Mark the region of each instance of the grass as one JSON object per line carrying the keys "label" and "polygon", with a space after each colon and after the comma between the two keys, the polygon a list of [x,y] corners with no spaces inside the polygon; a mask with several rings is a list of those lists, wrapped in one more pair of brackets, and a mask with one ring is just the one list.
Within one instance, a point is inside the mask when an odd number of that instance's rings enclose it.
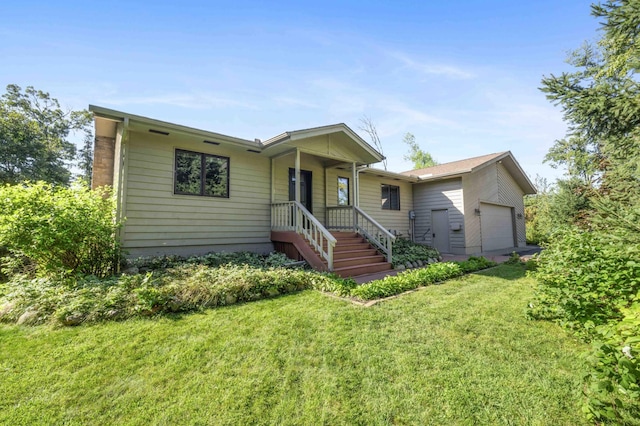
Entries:
{"label": "grass", "polygon": [[311,291],[188,315],[123,321],[71,328],[0,326],[0,424],[218,424],[370,424],[582,424],[580,384],[587,369],[577,355],[584,347],[552,323],[526,321],[523,311],[532,294],[532,280],[523,276],[522,267],[505,265],[365,308]]}

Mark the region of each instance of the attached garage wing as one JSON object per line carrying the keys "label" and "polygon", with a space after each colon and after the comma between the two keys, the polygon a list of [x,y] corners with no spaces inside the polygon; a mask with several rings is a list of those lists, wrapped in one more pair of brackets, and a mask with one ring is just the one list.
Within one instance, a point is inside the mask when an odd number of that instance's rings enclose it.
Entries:
{"label": "attached garage wing", "polygon": [[487,203],[480,203],[481,218],[482,251],[488,251],[515,247],[514,236],[513,214],[511,207],[504,206]]}

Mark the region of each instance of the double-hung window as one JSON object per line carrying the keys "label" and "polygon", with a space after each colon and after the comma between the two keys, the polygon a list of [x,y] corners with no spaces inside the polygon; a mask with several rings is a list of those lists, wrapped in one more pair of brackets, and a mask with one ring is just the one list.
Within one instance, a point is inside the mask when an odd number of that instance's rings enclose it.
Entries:
{"label": "double-hung window", "polygon": [[398,186],[383,184],[381,186],[381,199],[382,209],[389,210],[400,210],[400,190]]}
{"label": "double-hung window", "polygon": [[192,195],[229,198],[229,158],[215,155],[176,149],[175,154],[175,167],[174,194]]}

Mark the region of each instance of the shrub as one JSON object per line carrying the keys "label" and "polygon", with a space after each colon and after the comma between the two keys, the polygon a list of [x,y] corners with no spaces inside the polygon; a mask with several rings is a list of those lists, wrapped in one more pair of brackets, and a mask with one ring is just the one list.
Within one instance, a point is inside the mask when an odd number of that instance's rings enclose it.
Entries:
{"label": "shrub", "polygon": [[530,305],[528,315],[535,319],[553,319],[588,338],[596,326],[605,324],[612,320],[619,320],[622,316],[621,309],[630,305],[631,301],[640,288],[640,247],[636,245],[624,245],[616,243],[614,236],[595,231],[589,232],[572,229],[559,234],[551,240],[548,246],[539,256],[538,269],[532,273],[538,282],[535,299]]}
{"label": "shrub", "polygon": [[514,251],[504,263],[512,265],[520,265],[522,262],[522,260],[520,256],[517,252]]}
{"label": "shrub", "polygon": [[468,261],[436,263],[432,264],[427,267],[406,271],[394,276],[388,276],[382,279],[373,281],[356,287],[352,289],[350,295],[357,298],[365,300],[370,300],[387,297],[420,287],[460,276],[468,272],[475,271],[496,265],[496,263],[483,258],[472,257]]}
{"label": "shrub", "polygon": [[392,260],[394,267],[405,264],[408,262],[426,261],[429,259],[440,259],[440,254],[436,249],[428,246],[415,243],[405,238],[398,237],[393,245],[393,253]]}
{"label": "shrub", "polygon": [[593,370],[587,379],[588,385],[587,394],[589,398],[587,409],[591,418],[599,422],[604,422],[608,421],[623,424],[636,424],[640,418],[640,293],[638,293],[633,304],[628,308],[621,309],[622,317],[620,321],[597,327],[597,338],[590,361]]}
{"label": "shrub", "polygon": [[337,288],[344,281],[347,287],[351,281],[338,279],[329,275],[298,269],[276,268],[261,269],[246,265],[229,265],[213,268],[204,265],[184,264],[165,271],[100,279],[93,277],[86,277],[78,280],[49,277],[31,278],[23,275],[15,277],[0,289],[0,322],[17,322],[27,317],[26,324],[52,323],[62,325],[67,325],[176,312],[187,312],[265,298],[310,288],[324,289]]}
{"label": "shrub", "polygon": [[70,188],[57,187],[43,182],[0,186],[0,244],[10,253],[7,266],[31,264],[39,276],[46,274],[67,275],[78,273],[105,276],[111,272],[119,255],[119,246],[115,236],[120,224],[114,220],[114,201],[104,189],[92,191],[78,182]]}
{"label": "shrub", "polygon": [[197,265],[203,265],[211,267],[216,267],[224,265],[249,265],[257,268],[268,267],[280,267],[292,262],[284,253],[273,252],[265,256],[257,253],[243,251],[241,252],[216,252],[208,253],[204,255],[187,257],[173,255],[144,257],[140,257],[126,260],[126,266],[134,266],[145,272],[152,271],[159,271],[176,267],[185,263]]}

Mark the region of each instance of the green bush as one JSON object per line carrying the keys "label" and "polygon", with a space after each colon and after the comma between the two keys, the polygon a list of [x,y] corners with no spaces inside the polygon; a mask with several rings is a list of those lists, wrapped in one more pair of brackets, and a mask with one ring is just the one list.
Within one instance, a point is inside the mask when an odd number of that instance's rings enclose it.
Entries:
{"label": "green bush", "polygon": [[535,300],[530,303],[529,316],[535,319],[551,319],[559,322],[589,339],[595,327],[622,318],[621,309],[627,307],[640,288],[640,247],[636,245],[626,245],[617,243],[614,235],[607,235],[599,231],[588,232],[573,228],[555,236],[538,258],[538,268],[532,273],[538,282]]}
{"label": "green bush", "polygon": [[22,266],[29,265],[39,277],[48,274],[60,275],[85,274],[105,276],[110,274],[119,255],[119,246],[115,236],[120,224],[114,220],[114,201],[105,190],[92,191],[78,182],[70,188],[57,187],[43,182],[0,186],[0,246],[4,247],[10,254],[5,257],[5,269],[14,272]]}
{"label": "green bush", "polygon": [[597,339],[594,345],[594,351],[590,358],[592,372],[587,380],[588,385],[587,394],[589,398],[587,409],[591,418],[599,422],[609,421],[622,424],[639,424],[640,414],[640,293],[638,293],[633,304],[628,308],[621,309],[622,317],[620,321],[597,327]]}
{"label": "green bush", "polygon": [[300,269],[274,268],[261,269],[246,265],[229,265],[213,268],[204,265],[185,264],[161,272],[105,278],[87,277],[78,280],[48,277],[32,278],[23,275],[15,276],[0,289],[0,321],[30,324],[51,323],[61,325],[71,325],[174,312],[187,312],[265,298],[310,288],[324,289],[335,288],[342,280],[329,275]]}
{"label": "green bush", "polygon": [[211,267],[215,267],[225,265],[249,265],[257,268],[270,267],[280,267],[292,262],[284,253],[273,252],[267,255],[263,255],[251,252],[243,251],[241,252],[214,252],[203,255],[187,257],[173,255],[142,257],[125,260],[125,267],[135,266],[144,272],[153,271],[159,271],[185,264],[203,265]]}
{"label": "green bush", "polygon": [[356,287],[351,290],[350,295],[363,300],[370,300],[387,297],[420,287],[443,281],[460,276],[466,273],[475,271],[496,265],[496,263],[483,258],[472,257],[468,261],[456,262],[435,263],[423,268],[416,269],[403,272],[395,276],[388,276],[382,279],[373,281]]}
{"label": "green bush", "polygon": [[395,267],[406,264],[408,262],[414,262],[421,261],[425,262],[429,259],[440,259],[440,254],[436,249],[422,244],[415,243],[408,239],[398,237],[393,245],[393,254],[392,258],[393,266]]}

